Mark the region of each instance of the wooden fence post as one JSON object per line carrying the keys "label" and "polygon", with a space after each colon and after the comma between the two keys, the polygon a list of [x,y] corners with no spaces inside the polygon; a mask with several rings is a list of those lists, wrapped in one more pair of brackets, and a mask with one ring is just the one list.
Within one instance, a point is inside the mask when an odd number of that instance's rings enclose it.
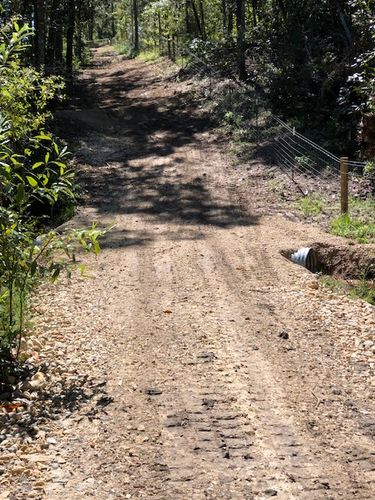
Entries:
{"label": "wooden fence post", "polygon": [[343,214],[347,214],[348,212],[348,157],[341,157],[340,160],[340,167],[341,189],[341,213]]}

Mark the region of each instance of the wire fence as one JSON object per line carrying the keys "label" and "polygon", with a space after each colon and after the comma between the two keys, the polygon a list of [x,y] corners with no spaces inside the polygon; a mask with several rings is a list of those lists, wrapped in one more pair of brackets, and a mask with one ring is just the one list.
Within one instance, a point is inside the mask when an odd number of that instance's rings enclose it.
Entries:
{"label": "wire fence", "polygon": [[[240,81],[233,75],[230,80],[219,71],[217,65],[213,66],[210,62],[194,53],[186,43],[176,38],[160,38],[159,53],[178,63],[187,77],[192,76],[208,79],[208,95],[212,96],[216,89],[221,87],[221,92],[226,94],[225,98],[228,103],[228,109],[235,108],[233,96],[236,90],[246,97],[245,105],[251,118],[247,119],[246,126],[256,138],[258,148],[263,146],[272,152],[272,163],[277,166],[291,185],[303,196],[313,193],[324,194],[334,198],[341,196],[348,198],[348,193],[355,195],[363,188],[362,183],[366,162],[353,160],[337,156],[309,138],[302,134],[279,117],[269,113],[264,105],[264,93],[261,89],[255,88]],[[348,201],[342,200],[341,208],[344,212]],[[263,134],[266,129],[268,134]]]}
{"label": "wire fence", "polygon": [[[284,173],[303,195],[318,191],[334,193],[341,191],[341,181],[343,175],[347,175],[349,191],[355,192],[358,181],[363,173],[366,163],[364,162],[350,160],[344,157],[338,157],[312,140],[304,136],[275,115],[271,115],[269,119],[270,126],[274,125],[277,131],[270,143],[277,163]],[[347,168],[347,173],[342,171]]]}

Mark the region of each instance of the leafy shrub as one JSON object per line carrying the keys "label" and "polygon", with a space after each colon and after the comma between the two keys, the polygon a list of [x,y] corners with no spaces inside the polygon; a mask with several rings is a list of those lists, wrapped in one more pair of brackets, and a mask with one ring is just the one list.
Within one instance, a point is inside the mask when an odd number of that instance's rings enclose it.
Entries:
{"label": "leafy shrub", "polygon": [[372,282],[367,280],[365,275],[359,280],[349,282],[330,276],[322,276],[320,280],[322,284],[336,293],[347,295],[354,299],[361,299],[371,304],[375,305],[375,284]]}
{"label": "leafy shrub", "polygon": [[34,284],[41,278],[49,278],[54,282],[64,269],[70,277],[72,267],[76,265],[75,253],[79,247],[83,247],[86,251],[93,251],[96,255],[100,250],[98,239],[103,233],[94,227],[87,229],[74,231],[61,235],[53,231],[42,234],[35,232],[35,220],[26,219],[14,211],[0,208],[0,315],[1,319],[0,330],[0,353],[9,353],[15,346],[17,357],[24,329],[24,319],[27,306],[27,296]]}
{"label": "leafy shrub", "polygon": [[237,54],[234,41],[230,39],[211,41],[203,40],[199,38],[195,38],[190,44],[189,48],[192,53],[213,70],[223,75],[231,76],[237,73],[236,53]]}
{"label": "leafy shrub", "polygon": [[47,120],[51,115],[48,109],[49,103],[57,98],[62,98],[63,82],[61,78],[52,76],[46,77],[32,67],[24,66],[21,57],[29,45],[33,32],[27,25],[20,26],[17,21],[13,21],[0,30],[0,109],[3,117],[9,122],[11,135],[13,141],[24,139],[29,134],[34,133],[45,125]]}
{"label": "leafy shrub", "polygon": [[71,274],[71,267],[75,265],[75,254],[79,246],[86,251],[100,252],[98,240],[102,232],[94,227],[61,235],[53,231],[44,230],[40,215],[46,216],[57,203],[74,202],[74,175],[68,164],[68,153],[66,148],[61,146],[52,135],[43,129],[49,114],[47,105],[62,90],[59,81],[53,78],[46,78],[36,70],[22,65],[22,55],[28,45],[32,32],[27,26],[20,26],[15,22],[0,29],[0,260],[0,372],[2,362],[18,355],[24,328],[28,295],[35,282],[47,277],[55,281],[63,269]]}

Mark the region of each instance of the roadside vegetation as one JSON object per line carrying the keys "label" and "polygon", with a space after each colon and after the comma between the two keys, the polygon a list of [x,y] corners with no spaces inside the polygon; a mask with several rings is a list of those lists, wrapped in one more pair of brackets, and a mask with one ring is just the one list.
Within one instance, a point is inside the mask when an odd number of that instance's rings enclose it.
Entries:
{"label": "roadside vegetation", "polygon": [[340,210],[339,201],[332,201],[316,194],[312,194],[300,198],[295,205],[298,210],[307,218],[313,218],[318,221],[328,219],[329,230],[336,235],[351,239],[360,243],[375,243],[375,199],[371,197],[363,199],[352,197],[349,200],[350,214],[345,214],[337,215]]}
{"label": "roadside vegetation", "polygon": [[360,299],[365,301],[375,306],[375,283],[368,280],[365,272],[363,276],[360,280],[350,281],[346,281],[336,278],[329,276],[324,276],[320,277],[320,281],[322,285],[328,288],[334,292],[340,294],[347,295],[354,299]]}
{"label": "roadside vegetation", "polygon": [[95,228],[63,233],[51,229],[72,212],[76,197],[74,175],[69,162],[70,155],[65,145],[46,129],[51,118],[50,107],[52,101],[62,98],[63,82],[60,77],[48,77],[28,64],[27,54],[34,35],[32,28],[14,19],[1,27],[0,32],[0,237],[0,379],[4,380],[19,356],[26,325],[28,321],[28,298],[33,287],[43,279],[56,280],[63,270],[70,275],[75,263],[75,254],[80,246],[89,251],[99,252],[98,239],[101,233]]}

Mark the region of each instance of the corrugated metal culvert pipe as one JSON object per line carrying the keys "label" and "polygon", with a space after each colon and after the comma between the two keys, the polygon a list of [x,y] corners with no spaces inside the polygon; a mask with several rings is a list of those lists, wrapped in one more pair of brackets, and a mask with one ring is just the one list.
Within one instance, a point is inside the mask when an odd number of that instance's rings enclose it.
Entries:
{"label": "corrugated metal culvert pipe", "polygon": [[318,259],[316,253],[313,248],[305,247],[298,250],[291,255],[291,260],[295,263],[304,267],[310,271],[310,272],[315,273],[318,271]]}

